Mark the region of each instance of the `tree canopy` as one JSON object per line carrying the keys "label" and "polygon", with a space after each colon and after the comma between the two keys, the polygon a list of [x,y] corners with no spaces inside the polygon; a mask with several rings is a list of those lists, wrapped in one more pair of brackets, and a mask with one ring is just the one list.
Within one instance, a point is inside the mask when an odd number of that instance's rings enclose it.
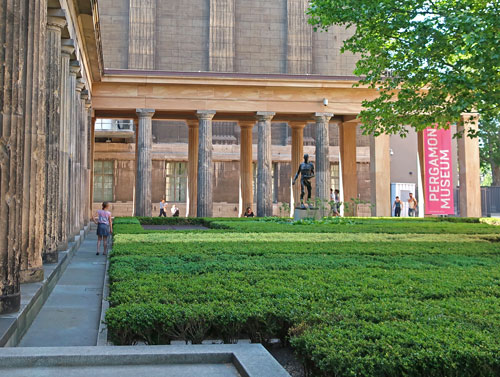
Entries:
{"label": "tree canopy", "polygon": [[308,12],[311,24],[318,30],[326,30],[333,25],[347,26],[355,33],[343,43],[343,51],[350,51],[360,56],[354,73],[362,78],[357,85],[366,85],[380,91],[378,99],[363,101],[364,108],[360,115],[366,131],[376,134],[383,132],[404,134],[408,132],[403,125],[409,125],[417,130],[421,130],[436,122],[440,128],[460,121],[461,113],[477,113],[490,119],[498,117],[500,109],[500,0],[311,0]]}

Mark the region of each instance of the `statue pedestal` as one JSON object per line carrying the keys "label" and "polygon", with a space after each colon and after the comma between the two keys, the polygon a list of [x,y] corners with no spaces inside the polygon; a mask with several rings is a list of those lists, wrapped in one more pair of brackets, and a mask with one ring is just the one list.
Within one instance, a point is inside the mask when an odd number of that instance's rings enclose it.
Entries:
{"label": "statue pedestal", "polygon": [[294,221],[300,220],[308,218],[312,218],[316,220],[322,219],[322,218],[327,216],[330,214],[330,210],[326,209],[314,208],[305,208],[305,209],[298,207],[297,206],[294,210]]}

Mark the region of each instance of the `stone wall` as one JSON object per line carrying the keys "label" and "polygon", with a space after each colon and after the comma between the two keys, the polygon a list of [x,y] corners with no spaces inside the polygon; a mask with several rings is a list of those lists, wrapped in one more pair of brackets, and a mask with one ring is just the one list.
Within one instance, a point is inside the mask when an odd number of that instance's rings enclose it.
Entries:
{"label": "stone wall", "polygon": [[[311,26],[307,25],[303,10],[307,8],[307,0],[212,0],[208,1],[190,0],[147,0],[148,7],[153,6],[154,19],[144,23],[152,17],[148,12],[137,12],[137,0],[100,0],[99,5],[105,68],[162,70],[169,71],[207,71],[264,74],[311,74],[345,76],[352,75],[356,60],[353,54],[339,54],[343,41],[352,35],[352,31],[339,27],[333,27],[327,32],[313,32]],[[143,66],[139,66],[134,51],[143,46],[154,47],[154,62],[153,67],[146,61]],[[144,35],[149,35],[151,30],[146,27],[154,27],[153,39],[143,42]]]}

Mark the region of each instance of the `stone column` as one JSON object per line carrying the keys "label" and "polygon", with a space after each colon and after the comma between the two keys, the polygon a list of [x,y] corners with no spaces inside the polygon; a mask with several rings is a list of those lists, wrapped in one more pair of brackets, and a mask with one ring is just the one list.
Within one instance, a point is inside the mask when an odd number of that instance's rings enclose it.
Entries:
{"label": "stone column", "polygon": [[209,71],[224,72],[234,72],[235,44],[235,0],[209,0],[209,9],[210,13],[209,22]]}
{"label": "stone column", "polygon": [[58,239],[58,229],[60,220],[60,216],[58,203],[59,199],[60,173],[60,139],[61,107],[61,77],[62,73],[61,40],[62,29],[67,24],[62,11],[50,9],[48,12],[47,29],[47,40],[46,44],[47,54],[47,88],[46,107],[47,111],[46,124],[48,136],[47,141],[47,170],[45,232],[45,247],[43,257],[43,261],[47,263],[56,263],[58,259],[57,245]]}
{"label": "stone column", "polygon": [[21,211],[20,201],[23,187],[18,185],[20,172],[18,166],[22,166],[23,150],[24,146],[22,141],[24,121],[24,65],[25,31],[26,27],[25,22],[27,11],[24,1],[17,0],[2,3],[0,7],[0,47],[0,93],[0,116],[1,122],[0,147],[0,314],[10,313],[18,311],[20,304],[19,259],[20,259],[18,238],[21,221],[17,216]]}
{"label": "stone column", "polygon": [[42,256],[44,244],[45,203],[46,167],[46,111],[45,102],[46,68],[45,64],[46,48],[46,34],[47,14],[46,1],[29,1],[28,6],[27,48],[24,62],[26,69],[25,95],[24,142],[24,148],[22,212],[22,230],[18,236],[21,240],[21,262],[20,279],[21,283],[29,283],[43,280]]}
{"label": "stone column", "polygon": [[69,146],[68,155],[69,159],[68,166],[68,198],[66,202],[68,231],[67,229],[69,241],[73,242],[75,238],[75,223],[74,219],[76,210],[75,205],[76,196],[75,185],[76,184],[75,169],[76,132],[77,126],[78,103],[77,102],[77,77],[80,73],[81,70],[79,61],[74,60],[70,62],[69,96],[70,100],[70,121],[68,127],[69,132],[67,134],[67,145]]}
{"label": "stone column", "polygon": [[61,119],[59,137],[60,162],[59,171],[58,207],[57,212],[60,216],[58,220],[58,233],[59,241],[58,250],[67,250],[69,240],[68,229],[68,223],[69,171],[69,134],[71,101],[70,90],[70,63],[71,55],[74,50],[74,42],[70,39],[63,39],[61,53],[61,83],[60,87],[61,99]]}
{"label": "stone column", "polygon": [[129,44],[128,55],[129,59],[128,64],[128,69],[134,69],[153,70],[155,67],[156,30],[156,6],[157,0],[129,0]]}
{"label": "stone column", "polygon": [[370,168],[372,216],[385,217],[391,216],[390,177],[390,136],[387,134],[383,134],[376,137],[371,136],[370,141]]}
{"label": "stone column", "polygon": [[136,184],[135,211],[135,216],[145,216],[150,217],[152,214],[152,199],[151,195],[152,181],[152,162],[151,158],[152,138],[152,118],[155,112],[153,109],[136,109],[139,119],[137,133],[137,161]]}
{"label": "stone column", "polygon": [[312,58],[313,44],[312,39],[313,31],[312,26],[307,23],[308,17],[306,13],[309,6],[309,0],[286,0],[287,20],[287,73],[292,74],[307,74],[312,73]]}
{"label": "stone column", "polygon": [[[91,220],[94,215],[93,210],[93,204],[94,198],[93,194],[94,186],[94,162],[95,140],[95,127],[96,117],[92,117],[90,125],[89,138],[90,149],[89,150],[89,187],[88,185],[89,192],[88,197],[89,195],[89,205],[88,209],[89,213],[89,217]],[[135,209],[135,200],[134,202],[134,211]],[[135,181],[134,186],[135,188]]]}
{"label": "stone column", "polygon": [[215,114],[215,111],[209,110],[201,110],[196,113],[199,121],[199,146],[197,195],[197,217],[211,217],[213,214],[213,192],[212,177],[213,173],[212,154],[212,120]]}
{"label": "stone column", "polygon": [[74,209],[74,234],[78,236],[83,226],[83,221],[82,212],[83,207],[82,185],[82,176],[81,172],[82,166],[81,160],[82,154],[82,146],[83,142],[82,138],[83,120],[83,112],[85,109],[85,101],[82,97],[83,90],[85,86],[83,79],[78,79],[76,87],[76,119],[74,139],[75,139],[74,156],[74,173],[75,179],[73,180],[75,197],[73,201]]}
{"label": "stone column", "polygon": [[316,187],[316,198],[329,201],[330,179],[329,145],[329,122],[333,115],[332,113],[315,113],[316,129],[316,138],[315,159],[316,167],[315,165]]}
{"label": "stone column", "polygon": [[257,177],[257,216],[261,217],[272,216],[273,205],[272,198],[272,177],[271,128],[271,121],[275,114],[274,112],[257,112],[256,114],[258,130],[258,154]]}
{"label": "stone column", "polygon": [[253,162],[252,143],[253,145],[252,137],[253,139],[252,132],[255,122],[253,121],[248,122],[240,121],[239,124],[241,130],[240,139],[240,187],[242,207],[242,213],[245,213],[247,207],[253,207]]}
{"label": "stone column", "polygon": [[344,202],[349,203],[349,206],[345,212],[345,215],[354,215],[354,210],[352,200],[358,198],[357,179],[356,143],[356,130],[357,122],[349,122],[349,119],[344,118],[344,122],[339,125],[339,136],[342,176]]}
{"label": "stone column", "polygon": [[[300,164],[303,160],[303,135],[306,124],[305,122],[289,122],[292,131],[291,146],[291,166],[292,180],[294,177],[298,170]],[[293,198],[293,202],[295,206],[300,205],[300,181],[299,180],[292,186]]]}
{"label": "stone column", "polygon": [[189,205],[187,209],[187,216],[195,217],[197,213],[197,190],[198,168],[198,151],[199,137],[198,120],[187,120],[186,122],[188,126],[188,195]]}
{"label": "stone column", "polygon": [[83,201],[82,208],[82,213],[84,225],[88,224],[90,220],[89,206],[89,202],[90,198],[89,191],[90,174],[89,169],[90,165],[89,162],[90,136],[91,112],[91,102],[89,99],[88,91],[82,94],[82,98],[86,101],[84,105],[85,109],[83,114],[84,120],[84,126],[82,132],[82,141],[83,139],[82,148],[82,174],[83,178],[82,187],[82,197]]}
{"label": "stone column", "polygon": [[479,151],[479,142],[478,138],[471,138],[467,136],[468,130],[477,131],[478,125],[478,114],[463,114],[461,123],[457,129],[458,132],[464,132],[462,137],[458,139],[459,181],[459,191],[460,217],[481,217],[482,213],[481,208],[480,174]]}

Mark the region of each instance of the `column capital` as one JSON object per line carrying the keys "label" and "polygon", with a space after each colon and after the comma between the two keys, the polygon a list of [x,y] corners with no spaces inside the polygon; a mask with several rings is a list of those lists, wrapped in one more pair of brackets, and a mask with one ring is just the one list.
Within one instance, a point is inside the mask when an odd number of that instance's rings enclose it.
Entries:
{"label": "column capital", "polygon": [[61,31],[67,24],[66,20],[67,19],[59,17],[49,16],[47,18],[47,28],[48,30]]}
{"label": "column capital", "polygon": [[329,122],[330,120],[334,115],[333,113],[326,113],[318,112],[314,114],[314,119],[315,117],[316,122]]}
{"label": "column capital", "polygon": [[269,112],[258,111],[255,115],[257,120],[260,121],[271,121],[272,119],[276,114],[275,112]]}
{"label": "column capital", "polygon": [[302,129],[306,127],[307,126],[307,122],[303,121],[289,121],[287,122],[290,127],[290,128],[295,129]]}
{"label": "column capital", "polygon": [[253,128],[255,124],[255,121],[238,121],[238,124],[240,128]]}
{"label": "column capital", "polygon": [[88,110],[92,109],[91,108],[92,103],[91,100],[87,99],[85,101],[85,108]]}
{"label": "column capital", "polygon": [[85,87],[85,81],[84,83],[83,79],[79,78],[76,83],[76,91],[78,92],[82,92]]}
{"label": "column capital", "polygon": [[61,46],[61,53],[64,55],[71,56],[75,50],[74,43],[73,39],[62,39]]}
{"label": "column capital", "polygon": [[77,75],[78,75],[81,73],[81,69],[80,62],[77,60],[72,60],[70,63],[70,74]]}
{"label": "column capital", "polygon": [[198,110],[196,113],[197,118],[200,120],[212,120],[216,113],[216,111],[214,110]]}
{"label": "column capital", "polygon": [[89,98],[89,94],[88,90],[82,90],[81,97],[81,99],[87,100]]}
{"label": "column capital", "polygon": [[151,109],[139,108],[141,109],[136,109],[136,113],[138,114],[139,118],[151,118],[153,117],[155,113],[155,109]]}
{"label": "column capital", "polygon": [[185,121],[188,127],[191,128],[198,128],[199,126],[199,120],[197,119],[186,119]]}

